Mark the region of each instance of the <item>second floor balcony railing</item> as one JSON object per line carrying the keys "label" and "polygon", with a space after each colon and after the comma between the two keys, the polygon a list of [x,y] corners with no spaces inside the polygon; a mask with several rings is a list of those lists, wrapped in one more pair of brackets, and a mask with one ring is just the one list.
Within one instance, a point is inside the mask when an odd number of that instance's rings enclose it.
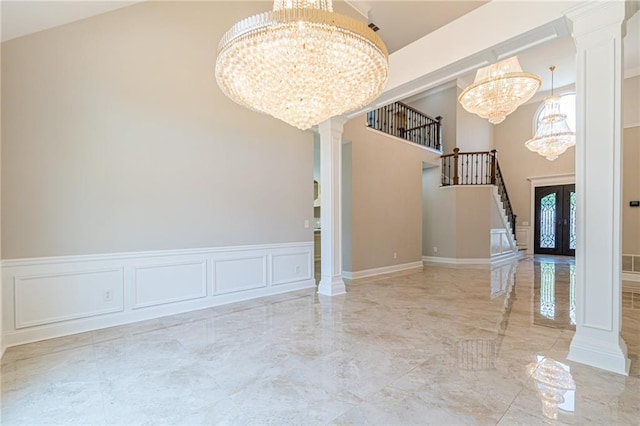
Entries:
{"label": "second floor balcony railing", "polygon": [[406,140],[422,146],[442,152],[442,117],[439,116],[434,118],[415,109],[401,102],[395,102],[367,113],[367,126],[386,133]]}

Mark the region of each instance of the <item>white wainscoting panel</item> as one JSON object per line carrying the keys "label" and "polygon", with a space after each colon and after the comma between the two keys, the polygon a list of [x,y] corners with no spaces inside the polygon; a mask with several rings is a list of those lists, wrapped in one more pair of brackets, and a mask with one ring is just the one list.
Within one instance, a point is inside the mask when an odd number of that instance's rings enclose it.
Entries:
{"label": "white wainscoting panel", "polygon": [[491,229],[491,256],[500,256],[509,253],[513,251],[510,244],[509,239],[507,235],[507,230],[502,228]]}
{"label": "white wainscoting panel", "polygon": [[206,260],[173,264],[160,264],[135,267],[134,272],[134,299],[133,308],[142,308],[162,304],[206,297],[207,279]]}
{"label": "white wainscoting panel", "polygon": [[315,287],[313,255],[313,241],[308,242],[125,253],[2,260],[2,345],[10,346],[185,312],[296,290]]}
{"label": "white wainscoting panel", "polygon": [[214,294],[224,294],[255,289],[267,286],[266,259],[267,255],[252,257],[214,260]]}
{"label": "white wainscoting panel", "polygon": [[290,254],[284,254],[272,255],[271,268],[272,277],[271,278],[272,285],[278,285],[292,282],[304,279],[311,279],[313,270],[311,256],[306,253],[294,253]]}
{"label": "white wainscoting panel", "polygon": [[518,225],[516,228],[516,235],[517,245],[519,249],[526,249],[529,253],[530,245],[530,241],[531,229],[530,225]]}
{"label": "white wainscoting panel", "polygon": [[14,285],[15,328],[19,329],[27,327],[122,311],[123,307],[123,268],[106,270],[91,270],[33,275],[21,275],[13,277]]}

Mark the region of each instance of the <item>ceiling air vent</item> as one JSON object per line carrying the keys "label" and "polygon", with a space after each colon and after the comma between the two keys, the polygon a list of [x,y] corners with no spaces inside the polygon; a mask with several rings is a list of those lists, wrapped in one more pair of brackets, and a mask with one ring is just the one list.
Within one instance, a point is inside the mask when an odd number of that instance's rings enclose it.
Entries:
{"label": "ceiling air vent", "polygon": [[368,24],[368,27],[372,29],[375,32],[379,31],[380,28],[374,23],[372,22]]}

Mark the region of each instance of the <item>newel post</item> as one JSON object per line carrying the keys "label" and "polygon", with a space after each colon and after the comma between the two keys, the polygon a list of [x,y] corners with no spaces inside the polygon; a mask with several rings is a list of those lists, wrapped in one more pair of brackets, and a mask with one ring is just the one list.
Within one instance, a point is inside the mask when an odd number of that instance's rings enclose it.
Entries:
{"label": "newel post", "polygon": [[437,123],[437,136],[436,149],[440,150],[441,152],[443,149],[443,142],[442,121],[442,116],[438,116],[436,117]]}
{"label": "newel post", "polygon": [[491,153],[491,183],[492,185],[496,185],[497,167],[497,151],[498,150],[494,149],[490,151]]}
{"label": "newel post", "polygon": [[453,182],[454,186],[459,184],[458,169],[459,169],[458,162],[459,154],[458,154],[460,149],[457,147],[453,149],[454,154],[453,157],[454,167],[453,178]]}

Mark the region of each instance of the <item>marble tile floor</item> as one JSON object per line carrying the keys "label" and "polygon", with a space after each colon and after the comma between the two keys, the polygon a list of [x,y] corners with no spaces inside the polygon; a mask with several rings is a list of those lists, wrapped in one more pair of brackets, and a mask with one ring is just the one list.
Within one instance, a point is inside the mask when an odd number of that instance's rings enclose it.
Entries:
{"label": "marble tile floor", "polygon": [[640,293],[623,292],[623,333],[633,365],[628,378],[565,360],[572,335],[572,260],[529,257],[503,267],[426,265],[423,271],[386,275],[347,283],[348,294],[325,299],[311,289],[10,348],[2,359],[1,424],[87,424],[148,425],[152,424],[313,425],[341,425],[356,424],[393,425],[427,424],[442,425],[591,424],[640,425]]}

